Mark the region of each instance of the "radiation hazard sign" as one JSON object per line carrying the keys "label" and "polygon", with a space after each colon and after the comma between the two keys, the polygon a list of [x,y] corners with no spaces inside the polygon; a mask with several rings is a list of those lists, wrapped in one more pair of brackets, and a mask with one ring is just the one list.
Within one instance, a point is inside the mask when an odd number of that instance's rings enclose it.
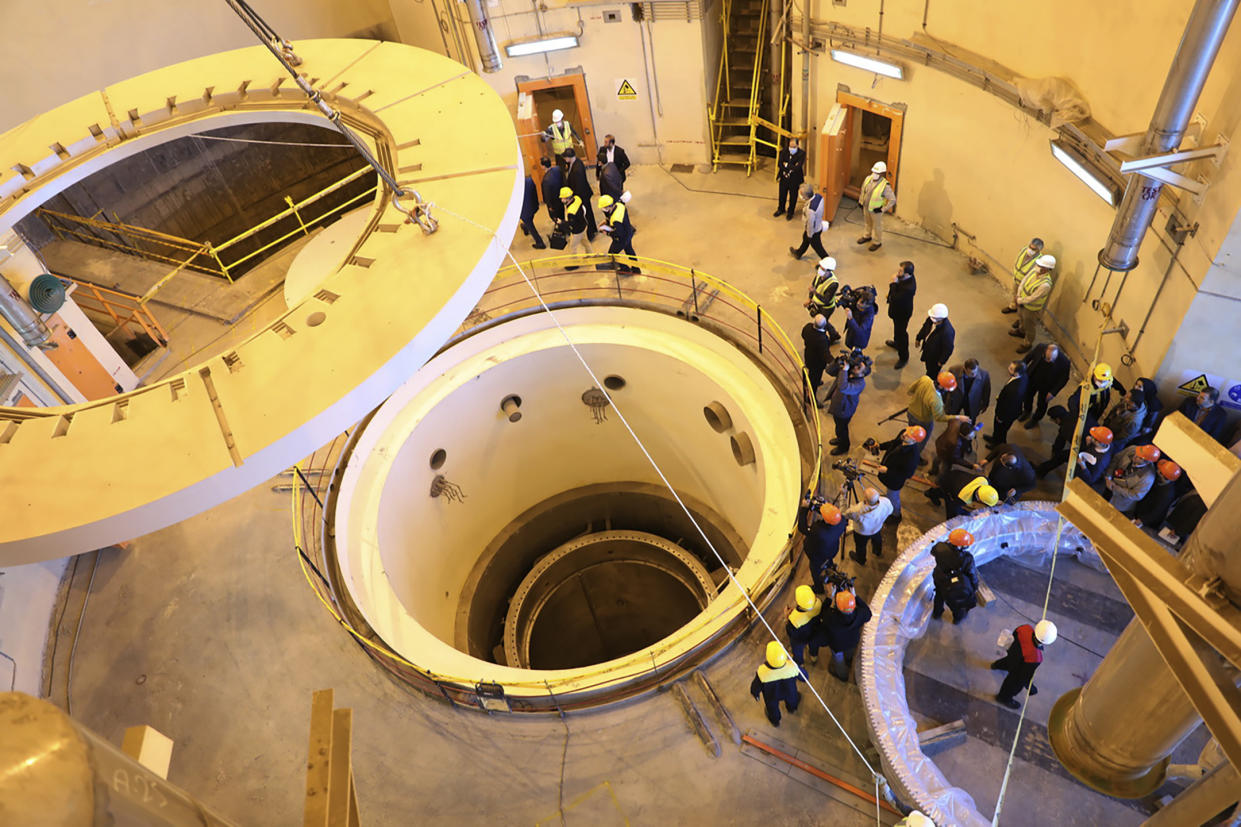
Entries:
{"label": "radiation hazard sign", "polygon": [[1205,374],[1199,374],[1197,377],[1190,379],[1179,386],[1178,391],[1190,395],[1195,395],[1207,389],[1210,385],[1208,378]]}
{"label": "radiation hazard sign", "polygon": [[635,87],[631,81],[627,79],[619,79],[617,86],[617,96],[618,100],[637,100],[637,92]]}

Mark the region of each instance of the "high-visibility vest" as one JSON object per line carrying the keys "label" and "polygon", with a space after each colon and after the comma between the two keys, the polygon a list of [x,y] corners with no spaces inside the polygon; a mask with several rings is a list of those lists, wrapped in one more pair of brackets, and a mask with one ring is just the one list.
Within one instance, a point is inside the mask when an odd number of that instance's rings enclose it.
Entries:
{"label": "high-visibility vest", "polygon": [[[1037,271],[1033,271],[1024,278],[1019,288],[1019,297],[1033,296],[1043,284],[1050,286],[1053,280],[1049,272],[1039,275]],[[1031,312],[1037,313],[1043,310],[1050,295],[1050,291],[1039,298],[1020,306]]]}
{"label": "high-visibility vest", "polygon": [[812,290],[814,294],[814,302],[826,310],[834,309],[837,305],[837,299],[840,291],[835,291],[829,300],[824,300],[824,294],[829,286],[838,284],[838,280],[834,273],[829,271],[825,276],[820,276],[816,275],[812,284]]}
{"label": "high-visibility vest", "polygon": [[797,677],[800,673],[800,670],[796,663],[789,661],[784,666],[774,669],[765,663],[759,666],[757,670],[758,679],[763,683],[767,683],[785,679]]}
{"label": "high-visibility vest", "polygon": [[789,616],[788,621],[793,627],[799,629],[808,623],[820,614],[822,604],[821,600],[816,599],[815,604],[810,610],[804,611],[799,608],[792,611]]}
{"label": "high-visibility vest", "polygon": [[884,196],[887,186],[886,178],[882,175],[876,173],[868,177],[863,185],[863,193],[866,194],[866,188],[869,184],[871,188],[866,199],[866,205],[867,209],[872,210],[886,206],[886,200]]}
{"label": "high-visibility vest", "polygon": [[552,138],[551,142],[554,155],[564,154],[562,153],[572,145],[572,129],[568,121],[566,120],[561,122],[559,129],[555,123],[551,124],[549,128]]}
{"label": "high-visibility vest", "polygon": [[1040,255],[1039,253],[1031,253],[1029,247],[1022,249],[1016,257],[1013,267],[1013,274],[1016,281],[1020,282],[1028,275],[1032,272],[1036,261]]}
{"label": "high-visibility vest", "polygon": [[626,215],[626,206],[622,203],[617,203],[608,220],[610,225],[618,225],[623,223]]}
{"label": "high-visibility vest", "polygon": [[965,503],[969,503],[973,501],[974,495],[979,488],[989,485],[988,479],[984,476],[978,476],[961,489],[958,493],[958,498]]}
{"label": "high-visibility vest", "polygon": [[575,195],[572,200],[566,208],[566,213],[571,215],[576,213],[583,208],[583,203],[580,197]]}

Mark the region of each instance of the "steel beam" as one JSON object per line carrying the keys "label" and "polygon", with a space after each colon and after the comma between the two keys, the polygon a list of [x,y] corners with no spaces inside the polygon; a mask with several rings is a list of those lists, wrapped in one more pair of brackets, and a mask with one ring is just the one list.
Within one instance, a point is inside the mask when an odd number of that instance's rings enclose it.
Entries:
{"label": "steel beam", "polygon": [[1178,411],[1168,416],[1159,427],[1153,441],[1162,452],[1175,457],[1178,464],[1193,481],[1194,487],[1208,507],[1212,505],[1232,478],[1241,472],[1241,460],[1205,433]]}

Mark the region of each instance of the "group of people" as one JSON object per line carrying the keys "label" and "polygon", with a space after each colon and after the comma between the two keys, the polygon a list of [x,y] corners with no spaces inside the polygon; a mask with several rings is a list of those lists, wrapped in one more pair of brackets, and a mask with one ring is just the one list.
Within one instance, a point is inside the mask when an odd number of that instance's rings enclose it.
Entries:
{"label": "group of people", "polygon": [[[543,157],[538,160],[542,170],[541,182],[536,186],[533,169],[526,177],[521,218],[522,232],[531,238],[535,249],[548,248],[533,221],[540,208],[540,190],[553,227],[550,246],[555,249],[566,249],[569,254],[594,252],[593,242],[601,231],[609,238],[608,255],[627,256],[628,260],[613,258],[617,271],[633,274],[640,273],[633,247],[634,228],[628,211],[629,193],[624,189],[630,162],[624,149],[616,144],[614,135],[607,135],[597,153],[595,172],[600,194],[596,201],[583,160],[578,155],[574,146],[586,146],[560,109],[553,111],[552,122],[542,134],[542,140],[550,145],[552,158]],[[592,200],[604,217],[600,222],[596,220]],[[613,262],[596,265],[603,269],[611,269]],[[564,269],[575,270],[576,264]]]}

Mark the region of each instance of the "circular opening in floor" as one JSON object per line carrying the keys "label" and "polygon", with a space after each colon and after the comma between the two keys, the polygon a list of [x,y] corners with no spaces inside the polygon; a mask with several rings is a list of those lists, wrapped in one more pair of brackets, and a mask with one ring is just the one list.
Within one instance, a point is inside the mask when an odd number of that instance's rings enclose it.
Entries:
{"label": "circular opening in floor", "polygon": [[604,386],[610,391],[617,391],[625,387],[627,383],[625,379],[618,375],[608,375],[603,381]]}

